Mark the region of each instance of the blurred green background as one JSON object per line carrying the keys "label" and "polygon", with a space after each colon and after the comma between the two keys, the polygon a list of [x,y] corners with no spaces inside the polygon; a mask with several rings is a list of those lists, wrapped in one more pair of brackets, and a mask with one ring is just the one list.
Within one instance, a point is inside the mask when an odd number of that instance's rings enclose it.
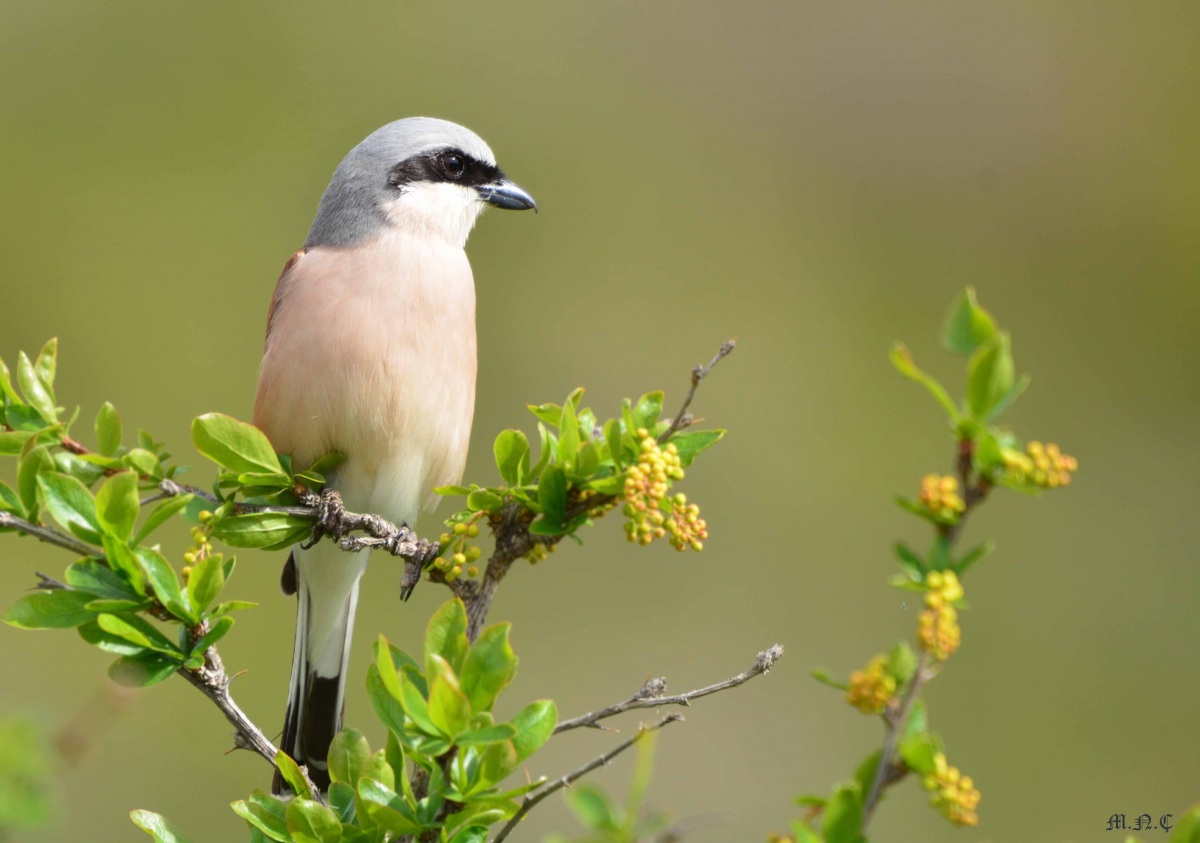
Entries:
{"label": "blurred green background", "polygon": [[[1000,493],[972,520],[965,539],[999,538],[999,551],[968,578],[963,648],[928,693],[934,727],[983,792],[981,829],[954,831],[929,809],[914,781],[895,789],[873,826],[879,841],[1102,840],[1110,813],[1181,813],[1197,798],[1198,479],[1200,183],[1200,9],[1193,3],[557,3],[193,3],[2,0],[0,25],[0,356],[61,337],[60,399],[91,414],[103,399],[186,454],[189,419],[211,409],[249,418],[268,299],[282,263],[303,240],[320,194],[342,154],[380,124],[413,113],[454,118],[484,135],[511,176],[538,197],[540,215],[488,214],[469,244],[479,291],[480,383],[469,479],[491,479],[490,438],[503,426],[533,426],[524,402],[556,401],[581,384],[598,410],[660,385],[677,402],[692,366],[733,335],[740,348],[703,389],[694,409],[732,434],[702,459],[684,489],[702,504],[713,534],[702,556],[629,548],[609,522],[535,569],[515,568],[492,613],[513,620],[522,669],[509,704],[550,695],[568,716],[624,697],[658,674],[679,692],[735,673],[776,640],[788,656],[769,677],[697,705],[661,739],[652,800],[695,828],[688,841],[760,840],[798,814],[790,799],[848,776],[882,731],[807,676],[816,664],[843,675],[915,628],[917,601],[887,586],[893,540],[925,541],[925,532],[891,503],[893,493],[914,493],[921,473],[950,468],[953,446],[936,405],[889,369],[885,349],[903,337],[927,369],[957,379],[958,362],[941,354],[935,337],[950,298],[967,282],[1013,334],[1018,365],[1035,380],[1009,420],[1025,437],[1058,441],[1082,463],[1073,487],[1037,500]],[[200,843],[246,839],[227,803],[268,780],[265,764],[245,752],[224,756],[230,729],[192,689],[174,680],[142,695],[91,740],[90,753],[57,779],[55,825],[19,840],[145,840],[126,818],[134,806],[164,812]],[[0,626],[0,714],[27,714],[51,732],[94,705],[107,660],[68,633],[27,633]],[[222,648],[241,704],[270,732],[281,723],[295,609],[276,589],[280,557],[246,553],[231,595],[261,600]],[[427,584],[401,606],[396,565],[376,559],[360,607],[348,722],[372,723],[360,680],[375,632],[411,647],[443,592]],[[70,560],[29,540],[0,538],[0,604],[10,605],[42,570],[57,575]],[[570,734],[537,757],[534,774],[561,772],[613,743],[612,734]],[[532,814],[522,840],[573,827],[559,798]],[[623,790],[629,766],[617,763],[596,780]]]}

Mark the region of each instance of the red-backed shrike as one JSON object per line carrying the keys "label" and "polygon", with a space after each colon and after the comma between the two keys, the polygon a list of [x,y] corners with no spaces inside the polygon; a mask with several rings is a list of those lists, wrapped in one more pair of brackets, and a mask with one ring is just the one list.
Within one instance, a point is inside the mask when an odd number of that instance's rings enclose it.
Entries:
{"label": "red-backed shrike", "polygon": [[[289,259],[277,283],[270,309],[253,419],[280,453],[289,453],[299,468],[332,451],[347,457],[326,479],[351,510],[377,513],[397,523],[413,524],[419,512],[434,505],[433,487],[459,482],[464,468],[473,413],[476,372],[475,297],[473,275],[463,247],[485,205],[516,210],[536,208],[533,198],[503,176],[489,147],[471,131],[448,121],[412,117],[383,126],[351,150],[334,172],[303,248]],[[284,591],[298,594],[297,628],[282,749],[304,766],[318,786],[328,787],[327,753],[331,739],[341,727],[346,670],[359,582],[369,551],[349,555],[330,541],[293,549],[283,576]]]}

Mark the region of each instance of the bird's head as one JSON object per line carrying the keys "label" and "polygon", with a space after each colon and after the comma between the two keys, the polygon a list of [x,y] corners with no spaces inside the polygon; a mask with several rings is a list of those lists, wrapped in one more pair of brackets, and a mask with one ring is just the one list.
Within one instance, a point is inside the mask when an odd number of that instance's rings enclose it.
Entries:
{"label": "bird's head", "polygon": [[343,158],[322,198],[306,247],[358,245],[391,226],[463,246],[479,214],[488,204],[511,210],[537,209],[532,196],[504,176],[487,144],[470,130],[451,122],[434,118],[416,117],[392,122],[371,134]]}

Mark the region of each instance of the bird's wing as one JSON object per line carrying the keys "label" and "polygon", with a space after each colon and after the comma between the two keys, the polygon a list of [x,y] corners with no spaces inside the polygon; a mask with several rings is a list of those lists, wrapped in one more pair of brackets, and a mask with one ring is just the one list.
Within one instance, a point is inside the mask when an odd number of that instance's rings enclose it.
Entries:
{"label": "bird's wing", "polygon": [[289,257],[284,266],[275,287],[268,312],[265,336],[265,344],[269,344],[273,325],[277,314],[279,305],[286,292],[288,279],[293,270],[298,266],[307,252],[307,248],[302,248]]}

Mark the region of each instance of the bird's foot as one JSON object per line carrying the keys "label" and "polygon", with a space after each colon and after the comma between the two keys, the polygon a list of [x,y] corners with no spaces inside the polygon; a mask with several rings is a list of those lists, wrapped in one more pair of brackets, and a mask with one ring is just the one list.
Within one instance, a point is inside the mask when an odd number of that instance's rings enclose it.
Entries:
{"label": "bird's foot", "polygon": [[318,512],[309,541],[301,546],[304,550],[310,548],[327,535],[337,541],[341,540],[348,532],[344,524],[345,506],[339,493],[335,489],[327,488],[322,491],[317,507]]}
{"label": "bird's foot", "polygon": [[[440,552],[440,547],[438,543],[419,538],[416,542],[416,552],[410,556],[405,556],[405,566],[400,585],[400,594],[402,601],[407,601],[412,594],[421,577],[422,572],[431,566],[438,557]],[[403,529],[408,529],[406,524]]]}

